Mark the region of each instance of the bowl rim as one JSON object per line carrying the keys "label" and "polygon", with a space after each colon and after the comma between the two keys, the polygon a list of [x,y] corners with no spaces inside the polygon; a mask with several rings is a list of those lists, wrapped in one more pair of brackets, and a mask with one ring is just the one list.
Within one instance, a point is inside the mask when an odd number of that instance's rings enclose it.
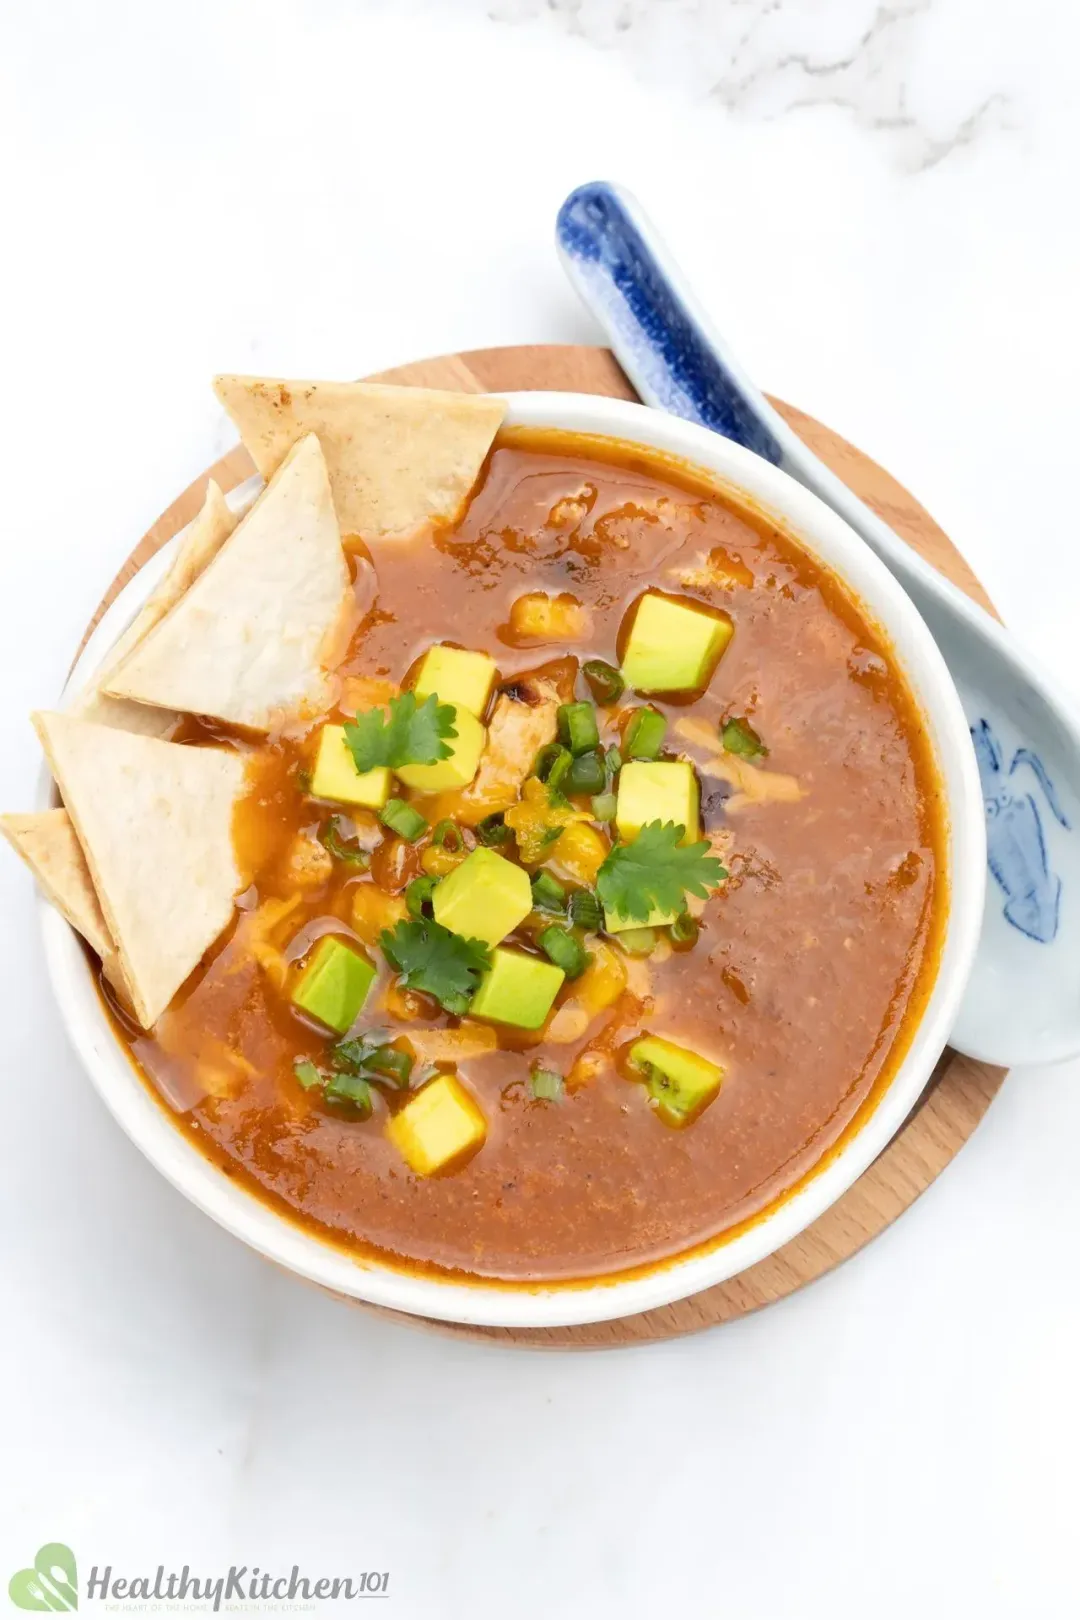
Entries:
{"label": "bowl rim", "polygon": [[[839,576],[886,635],[926,721],[944,793],[949,888],[938,974],[898,1070],[865,1121],[803,1185],[735,1236],[639,1272],[561,1283],[464,1282],[382,1265],[369,1257],[353,1255],[312,1234],[224,1174],[178,1130],[119,1045],[100,1001],[86,954],[72,929],[42,897],[39,907],[48,974],[70,1042],[108,1109],[145,1157],[191,1202],[266,1258],[339,1296],[409,1315],[469,1325],[514,1328],[570,1327],[609,1320],[664,1306],[731,1279],[793,1240],[841,1197],[889,1143],[917,1102],[944,1047],[971,970],[981,926],[985,880],[985,830],[980,786],[966,719],[945,661],[916,609],[881,561],[836,513],[787,474],[740,446],[706,429],[634,402],[565,392],[508,392],[506,426],[600,435],[683,459],[778,521],[821,563]],[[72,670],[64,695],[85,681],[160,576],[179,542],[176,536],[126,584],[97,625]],[[229,495],[233,507],[246,504],[261,481],[249,480]],[[51,777],[43,765],[37,798],[40,808],[50,803]]]}

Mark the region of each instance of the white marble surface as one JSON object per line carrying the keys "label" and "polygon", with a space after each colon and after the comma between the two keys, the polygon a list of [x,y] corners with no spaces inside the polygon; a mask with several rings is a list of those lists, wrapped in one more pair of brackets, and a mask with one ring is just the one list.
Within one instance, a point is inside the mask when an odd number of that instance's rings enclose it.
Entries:
{"label": "white marble surface", "polygon": [[[206,382],[216,368],[352,375],[444,349],[593,336],[562,280],[550,246],[554,210],[571,185],[600,175],[623,180],[642,197],[755,375],[866,447],[916,490],[972,558],[1005,612],[1080,697],[1075,649],[1080,580],[1073,492],[1080,255],[1075,204],[1077,11],[1070,0],[713,0],[188,0],[184,6],[55,0],[0,10],[0,175],[3,221],[0,804],[27,804],[38,759],[25,711],[51,699],[88,610],[135,537],[230,437]],[[28,884],[3,860],[0,952],[5,1101],[0,1139],[0,1584],[47,1539],[70,1542],[83,1567],[294,1563],[328,1572],[388,1567],[394,1616],[730,1616],[732,1620],[979,1615],[981,1620],[1075,1611],[1080,1329],[1080,1064],[1013,1076],[960,1160],[895,1228],[840,1272],[770,1312],[697,1340],[609,1356],[531,1355],[446,1343],[365,1317],[273,1272],[183,1203],[123,1140],[73,1062],[46,991]]]}

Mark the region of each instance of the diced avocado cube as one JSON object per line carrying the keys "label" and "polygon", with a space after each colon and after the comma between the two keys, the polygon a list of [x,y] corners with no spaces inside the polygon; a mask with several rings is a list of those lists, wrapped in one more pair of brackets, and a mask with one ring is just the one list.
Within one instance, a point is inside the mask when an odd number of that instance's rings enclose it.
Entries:
{"label": "diced avocado cube", "polygon": [[649,822],[673,823],[686,829],[681,843],[694,843],[700,836],[698,782],[692,765],[683,761],[632,761],[625,764],[619,774],[617,795],[616,824],[620,837],[625,841],[631,840]]}
{"label": "diced avocado cube", "polygon": [[446,739],[452,750],[450,756],[431,765],[410,765],[398,767],[395,773],[402,782],[420,793],[437,793],[466,786],[475,776],[486,741],[486,729],[467,708],[454,704],[455,738]]}
{"label": "diced avocado cube", "polygon": [[442,1073],[423,1087],[391,1119],[387,1127],[387,1134],[411,1169],[417,1174],[429,1176],[458,1164],[482,1145],[486,1137],[486,1121],[477,1104],[455,1076]]}
{"label": "diced avocado cube", "polygon": [[723,1068],[663,1038],[649,1036],[635,1042],[630,1048],[630,1059],[633,1065],[646,1071],[648,1091],[656,1106],[657,1111],[666,1123],[677,1126],[687,1124],[711,1102],[719,1090],[724,1074]]}
{"label": "diced avocado cube", "polygon": [[484,713],[496,674],[496,665],[493,659],[484,654],[439,644],[431,648],[425,655],[418,672],[414,687],[418,703],[434,692],[440,701],[462,707],[478,717]]}
{"label": "diced avocado cube", "polygon": [[317,798],[381,809],[386,803],[391,793],[391,772],[385,767],[378,767],[363,773],[358,772],[352,755],[346,743],[344,726],[329,724],[322,727],[310,791]]}
{"label": "diced avocado cube", "polygon": [[471,852],[466,859],[438,884],[432,896],[435,920],[444,927],[460,935],[481,940],[492,947],[499,944],[532,910],[531,884],[527,872],[490,849],[480,847]]}
{"label": "diced avocado cube", "polygon": [[497,947],[492,954],[492,966],[484,975],[470,1007],[470,1015],[531,1030],[539,1028],[547,1017],[565,977],[563,970],[540,959],[512,949]]}
{"label": "diced avocado cube", "polygon": [[291,1000],[301,1010],[336,1032],[343,1034],[350,1028],[362,1008],[376,975],[375,966],[358,951],[332,935],[326,935],[321,938],[309,957],[292,991]]}
{"label": "diced avocado cube", "polygon": [[637,690],[646,692],[698,690],[706,686],[734,631],[730,619],[687,599],[675,600],[651,591],[641,598],[632,624],[621,669],[624,681]]}
{"label": "diced avocado cube", "polygon": [[606,932],[613,934],[634,930],[667,926],[674,922],[679,914],[677,911],[666,911],[660,908],[653,908],[647,919],[629,918],[605,907],[604,916],[604,925]]}

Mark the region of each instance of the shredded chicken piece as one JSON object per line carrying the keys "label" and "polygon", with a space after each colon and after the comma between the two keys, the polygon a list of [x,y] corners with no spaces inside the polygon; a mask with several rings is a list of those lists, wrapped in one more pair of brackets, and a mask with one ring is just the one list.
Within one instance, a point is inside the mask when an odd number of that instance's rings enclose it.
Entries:
{"label": "shredded chicken piece", "polygon": [[676,721],[674,729],[679,736],[693,745],[709,751],[712,756],[701,762],[699,768],[702,774],[726,781],[738,790],[726,802],[724,808],[730,814],[750,805],[772,802],[797,802],[808,793],[796,777],[762,768],[735,754],[716,752],[716,735],[710,726],[699,720],[687,718]]}
{"label": "shredded chicken piece", "polygon": [[490,814],[507,809],[514,803],[540,749],[555,739],[558,704],[553,696],[543,696],[535,705],[521,703],[503,694],[496,702],[489,726],[487,741],[474,782],[459,796],[460,812],[466,821],[475,822]]}
{"label": "shredded chicken piece", "polygon": [[302,887],[315,886],[328,880],[333,870],[333,860],[328,850],[311,833],[301,832],[294,840],[289,851],[283,874],[286,880]]}

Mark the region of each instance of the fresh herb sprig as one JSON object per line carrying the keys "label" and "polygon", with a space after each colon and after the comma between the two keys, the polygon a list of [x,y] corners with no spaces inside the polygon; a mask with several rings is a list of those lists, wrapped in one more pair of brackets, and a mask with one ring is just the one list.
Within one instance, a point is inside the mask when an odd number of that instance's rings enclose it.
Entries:
{"label": "fresh herb sprig", "polygon": [[485,942],[456,935],[433,920],[422,917],[399,922],[392,930],[384,930],[380,936],[380,945],[389,962],[400,975],[404,988],[431,995],[450,1015],[463,1015],[478,986],[480,975],[491,965],[491,953]]}
{"label": "fresh herb sprig", "polygon": [[706,840],[680,845],[686,829],[671,822],[652,821],[644,825],[632,841],[614,846],[599,869],[596,888],[605,910],[627,920],[645,923],[655,910],[680,912],[687,893],[703,898],[728,875],[720,860],[708,853],[710,846]]}
{"label": "fresh herb sprig", "polygon": [[387,715],[380,709],[363,711],[344,727],[345,741],[359,773],[363,774],[377,767],[396,768],[411,765],[430,765],[450,757],[452,750],[447,739],[457,737],[453,705],[439,703],[436,694],[431,694],[418,705],[414,691],[408,691],[390,700]]}

